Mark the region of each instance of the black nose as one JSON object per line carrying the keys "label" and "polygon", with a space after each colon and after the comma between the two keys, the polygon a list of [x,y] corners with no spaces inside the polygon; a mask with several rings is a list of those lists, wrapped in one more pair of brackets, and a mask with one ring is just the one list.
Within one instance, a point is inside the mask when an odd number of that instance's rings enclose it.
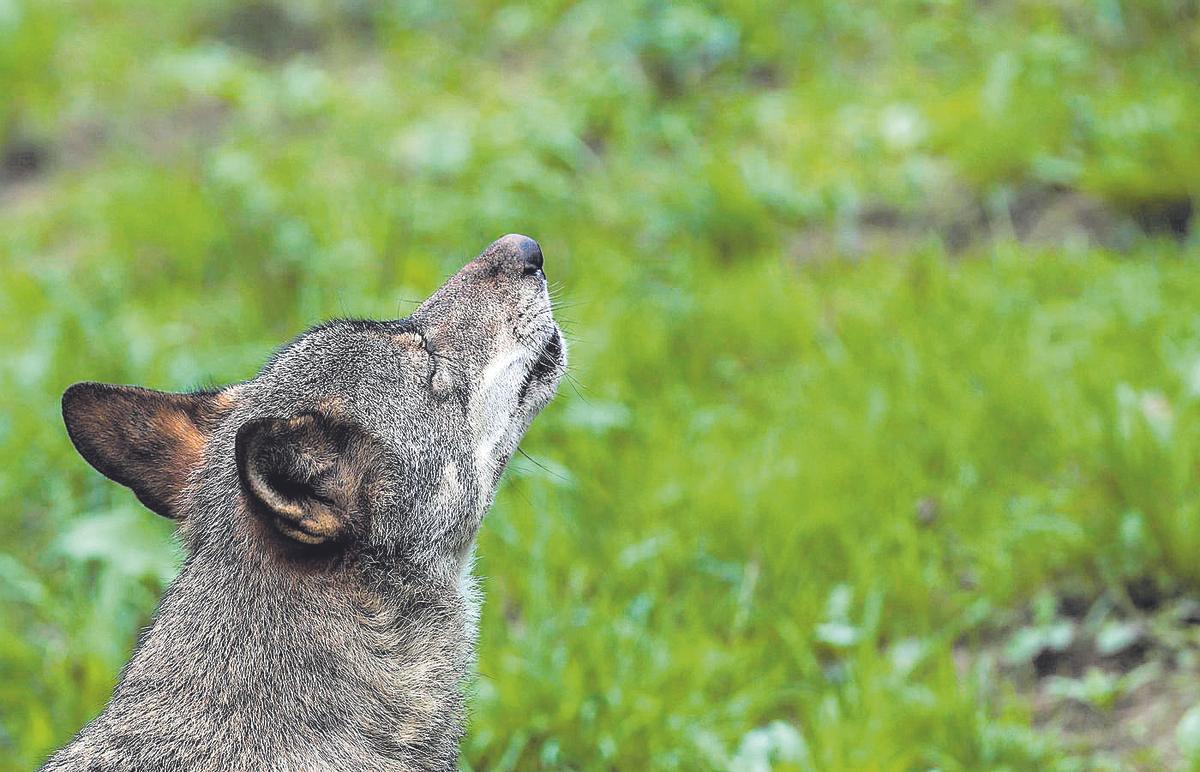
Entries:
{"label": "black nose", "polygon": [[535,273],[543,268],[543,256],[539,244],[531,238],[520,234],[508,234],[497,241],[495,245],[500,246],[507,252],[515,256],[521,261],[524,273],[529,274]]}

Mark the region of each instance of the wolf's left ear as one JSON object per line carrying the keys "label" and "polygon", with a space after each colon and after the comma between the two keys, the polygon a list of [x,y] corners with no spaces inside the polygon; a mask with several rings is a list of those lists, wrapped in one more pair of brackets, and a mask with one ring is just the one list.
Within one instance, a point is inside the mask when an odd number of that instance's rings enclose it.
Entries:
{"label": "wolf's left ear", "polygon": [[69,436],[79,453],[97,470],[111,479],[129,487],[148,508],[163,516],[177,519],[180,495],[187,483],[189,474],[201,463],[210,432],[234,402],[223,392],[169,393],[134,387],[85,382],[73,385],[62,396],[62,412]]}

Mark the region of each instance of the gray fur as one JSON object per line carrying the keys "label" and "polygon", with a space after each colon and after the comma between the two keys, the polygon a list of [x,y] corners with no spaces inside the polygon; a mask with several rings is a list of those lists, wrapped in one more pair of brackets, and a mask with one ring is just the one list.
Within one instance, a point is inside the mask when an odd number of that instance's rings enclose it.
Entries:
{"label": "gray fur", "polygon": [[[191,396],[182,437],[199,440],[195,467],[151,477],[122,448],[144,442],[145,427],[174,426],[171,405],[143,402],[147,392],[118,392],[146,415],[134,427],[117,425],[132,409],[105,409],[117,391],[94,385],[75,386],[63,399],[71,437],[89,461],[176,520],[187,558],[123,673],[107,708],[46,763],[45,770],[374,770],[455,768],[464,727],[463,683],[473,665],[478,599],[470,573],[474,538],[506,464],[533,418],[549,401],[565,368],[565,348],[552,316],[544,275],[530,264],[531,240],[512,234],[494,243],[404,320],[388,322],[333,321],[308,331],[279,351],[253,380]],[[258,473],[272,486],[269,464],[310,465],[314,487],[295,495],[332,513],[331,540],[313,546],[287,537],[287,524],[247,493],[246,480]],[[276,455],[270,439],[290,430],[315,432],[317,449],[299,446],[300,461]],[[258,422],[269,426],[251,446],[243,438]],[[328,448],[348,448],[335,458]]]}

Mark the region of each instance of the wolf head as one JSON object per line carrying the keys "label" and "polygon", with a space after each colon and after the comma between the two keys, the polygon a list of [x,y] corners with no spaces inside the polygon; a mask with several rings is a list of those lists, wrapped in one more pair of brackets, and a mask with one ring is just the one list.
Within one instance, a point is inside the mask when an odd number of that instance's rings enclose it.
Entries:
{"label": "wolf head", "polygon": [[387,321],[338,320],[312,328],[281,348],[252,380],[215,390],[181,394],[94,383],[74,384],[63,396],[63,415],[74,446],[99,472],[131,488],[149,509],[178,521],[184,541],[194,555],[212,544],[262,544],[284,556],[302,559],[363,551],[390,555],[418,569],[458,571],[493,496],[502,471],[534,417],[549,402],[566,367],[565,345],[552,315],[540,248],[534,240],[516,234],[500,238],[450,279],[406,319]]}

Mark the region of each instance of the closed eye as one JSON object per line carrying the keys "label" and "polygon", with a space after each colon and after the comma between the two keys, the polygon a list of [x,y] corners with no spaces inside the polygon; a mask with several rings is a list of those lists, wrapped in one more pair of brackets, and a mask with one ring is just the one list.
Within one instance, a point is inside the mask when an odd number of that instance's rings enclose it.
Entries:
{"label": "closed eye", "polygon": [[431,385],[438,366],[439,356],[428,337],[414,330],[408,330],[395,335],[394,341],[405,349],[414,362],[420,359],[420,352],[423,352],[428,362],[428,371],[426,377],[427,382]]}
{"label": "closed eye", "polygon": [[438,369],[440,357],[427,336],[421,336],[422,347],[428,356],[429,362],[429,366],[427,382],[432,390],[433,384],[433,379]]}

